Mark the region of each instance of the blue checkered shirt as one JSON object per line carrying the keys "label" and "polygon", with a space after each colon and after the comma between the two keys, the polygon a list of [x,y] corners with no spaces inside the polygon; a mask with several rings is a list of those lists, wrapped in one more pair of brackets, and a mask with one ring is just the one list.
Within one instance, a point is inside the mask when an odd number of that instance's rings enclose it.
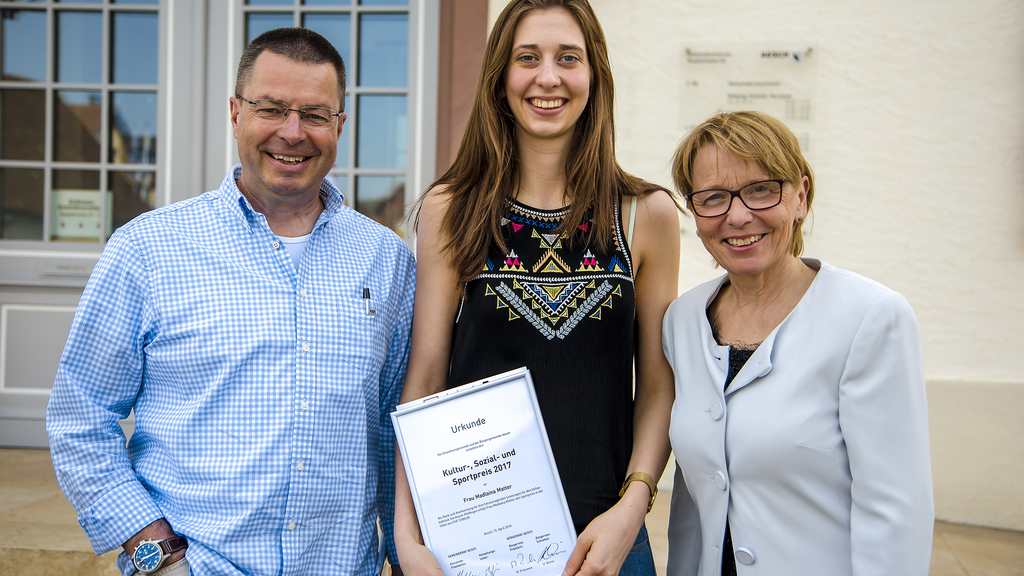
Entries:
{"label": "blue checkered shirt", "polygon": [[[56,474],[97,554],[116,549],[141,529],[162,517],[190,543],[186,555],[194,574],[379,575],[378,518],[386,538],[386,552],[393,558],[394,437],[390,417],[406,373],[416,267],[410,250],[395,234],[343,205],[339,190],[325,180],[320,187],[325,208],[314,228],[298,271],[261,213],[254,211],[235,185],[241,169],[236,165],[217,190],[144,214],[118,230],[109,240],[82,296],[58,370],[47,413],[47,426]],[[119,424],[135,408],[135,429],[127,446]],[[123,551],[117,562],[123,575],[135,571]]]}

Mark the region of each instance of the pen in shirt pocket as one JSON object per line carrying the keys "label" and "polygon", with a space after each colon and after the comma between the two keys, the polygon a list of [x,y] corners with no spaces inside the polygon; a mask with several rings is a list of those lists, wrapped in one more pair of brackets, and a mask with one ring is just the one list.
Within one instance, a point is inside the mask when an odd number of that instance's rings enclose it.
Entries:
{"label": "pen in shirt pocket", "polygon": [[375,316],[376,311],[370,308],[371,296],[369,287],[363,287],[363,296],[366,313],[367,316]]}

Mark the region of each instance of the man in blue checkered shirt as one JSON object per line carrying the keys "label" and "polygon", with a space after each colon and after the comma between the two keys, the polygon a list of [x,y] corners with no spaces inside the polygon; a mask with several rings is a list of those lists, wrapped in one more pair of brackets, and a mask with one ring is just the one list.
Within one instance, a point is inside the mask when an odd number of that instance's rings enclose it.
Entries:
{"label": "man in blue checkered shirt", "polygon": [[[295,28],[270,31],[252,42],[242,56],[230,110],[241,163],[231,170],[218,190],[144,214],[114,233],[94,270],[79,305],[60,364],[47,413],[47,426],[56,474],[97,554],[123,547],[117,563],[121,573],[379,575],[386,554],[393,559],[394,438],[390,420],[405,375],[416,271],[410,249],[393,233],[345,206],[339,190],[325,178],[333,165],[344,120],[345,71],[339,53],[317,33]],[[127,445],[118,423],[135,410],[135,430]]]}

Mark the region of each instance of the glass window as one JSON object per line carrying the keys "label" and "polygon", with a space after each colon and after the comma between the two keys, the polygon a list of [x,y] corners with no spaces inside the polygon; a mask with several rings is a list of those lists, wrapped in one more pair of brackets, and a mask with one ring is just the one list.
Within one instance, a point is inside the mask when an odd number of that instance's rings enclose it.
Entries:
{"label": "glass window", "polygon": [[364,95],[359,97],[359,113],[356,123],[358,127],[357,149],[358,167],[393,169],[402,170],[406,169],[407,124],[406,120],[407,108],[406,97],[401,95]]}
{"label": "glass window", "polygon": [[55,92],[54,113],[54,160],[72,162],[99,162],[102,126],[102,107],[100,91],[59,90]]}
{"label": "glass window", "polygon": [[2,81],[45,81],[46,67],[46,12],[37,10],[4,9],[0,25],[0,36],[2,36]]}
{"label": "glass window", "polygon": [[117,226],[156,206],[156,184],[160,170],[158,111],[161,13],[159,0],[41,0],[31,3],[32,9],[4,9],[0,24],[2,43],[0,90],[0,241],[77,242],[102,244]]}
{"label": "glass window", "polygon": [[408,14],[363,14],[361,18],[359,55],[359,84],[363,86],[388,87],[403,87],[407,85],[408,69]]}
{"label": "glass window", "polygon": [[112,82],[120,84],[156,84],[158,71],[158,17],[156,13],[138,12],[115,12],[113,16],[112,29]]}
{"label": "glass window", "polygon": [[[300,25],[318,32],[334,45],[345,62],[347,75],[346,120],[339,140],[335,165],[328,177],[346,196],[346,204],[401,233],[405,207],[405,183],[410,180],[408,159],[410,30],[409,2],[405,0],[380,0],[355,2],[346,0],[303,0],[299,3],[288,0],[247,0],[243,12],[246,42],[250,42],[260,33],[278,27]],[[294,6],[272,11],[260,6]]]}
{"label": "glass window", "polygon": [[246,15],[246,43],[250,42],[258,36],[263,33],[270,30],[283,27],[290,27],[294,25],[292,14],[282,13],[250,13]]}
{"label": "glass window", "polygon": [[45,198],[43,170],[16,168],[0,168],[0,239],[9,240],[39,240],[43,234],[43,218]]}
{"label": "glass window", "polygon": [[57,42],[56,80],[60,82],[75,83],[101,83],[102,47],[102,12],[56,11],[56,21],[55,34]]}
{"label": "glass window", "polygon": [[45,152],[45,91],[36,89],[0,89],[0,160],[26,160],[43,161]]}

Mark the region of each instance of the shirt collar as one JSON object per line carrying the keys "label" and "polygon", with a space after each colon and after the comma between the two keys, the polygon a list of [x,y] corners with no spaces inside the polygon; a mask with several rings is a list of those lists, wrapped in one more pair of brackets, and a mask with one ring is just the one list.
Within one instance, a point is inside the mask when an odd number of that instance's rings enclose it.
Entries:
{"label": "shirt collar", "polygon": [[[243,195],[237,185],[237,179],[241,177],[242,164],[236,164],[229,170],[217,192],[219,197],[226,201],[232,212],[242,219],[247,230],[251,233],[253,225],[259,222],[268,227],[264,216],[253,209],[247,198]],[[335,184],[325,178],[320,183],[320,195],[325,207],[316,224],[314,230],[331,220],[343,208],[344,197]]]}

